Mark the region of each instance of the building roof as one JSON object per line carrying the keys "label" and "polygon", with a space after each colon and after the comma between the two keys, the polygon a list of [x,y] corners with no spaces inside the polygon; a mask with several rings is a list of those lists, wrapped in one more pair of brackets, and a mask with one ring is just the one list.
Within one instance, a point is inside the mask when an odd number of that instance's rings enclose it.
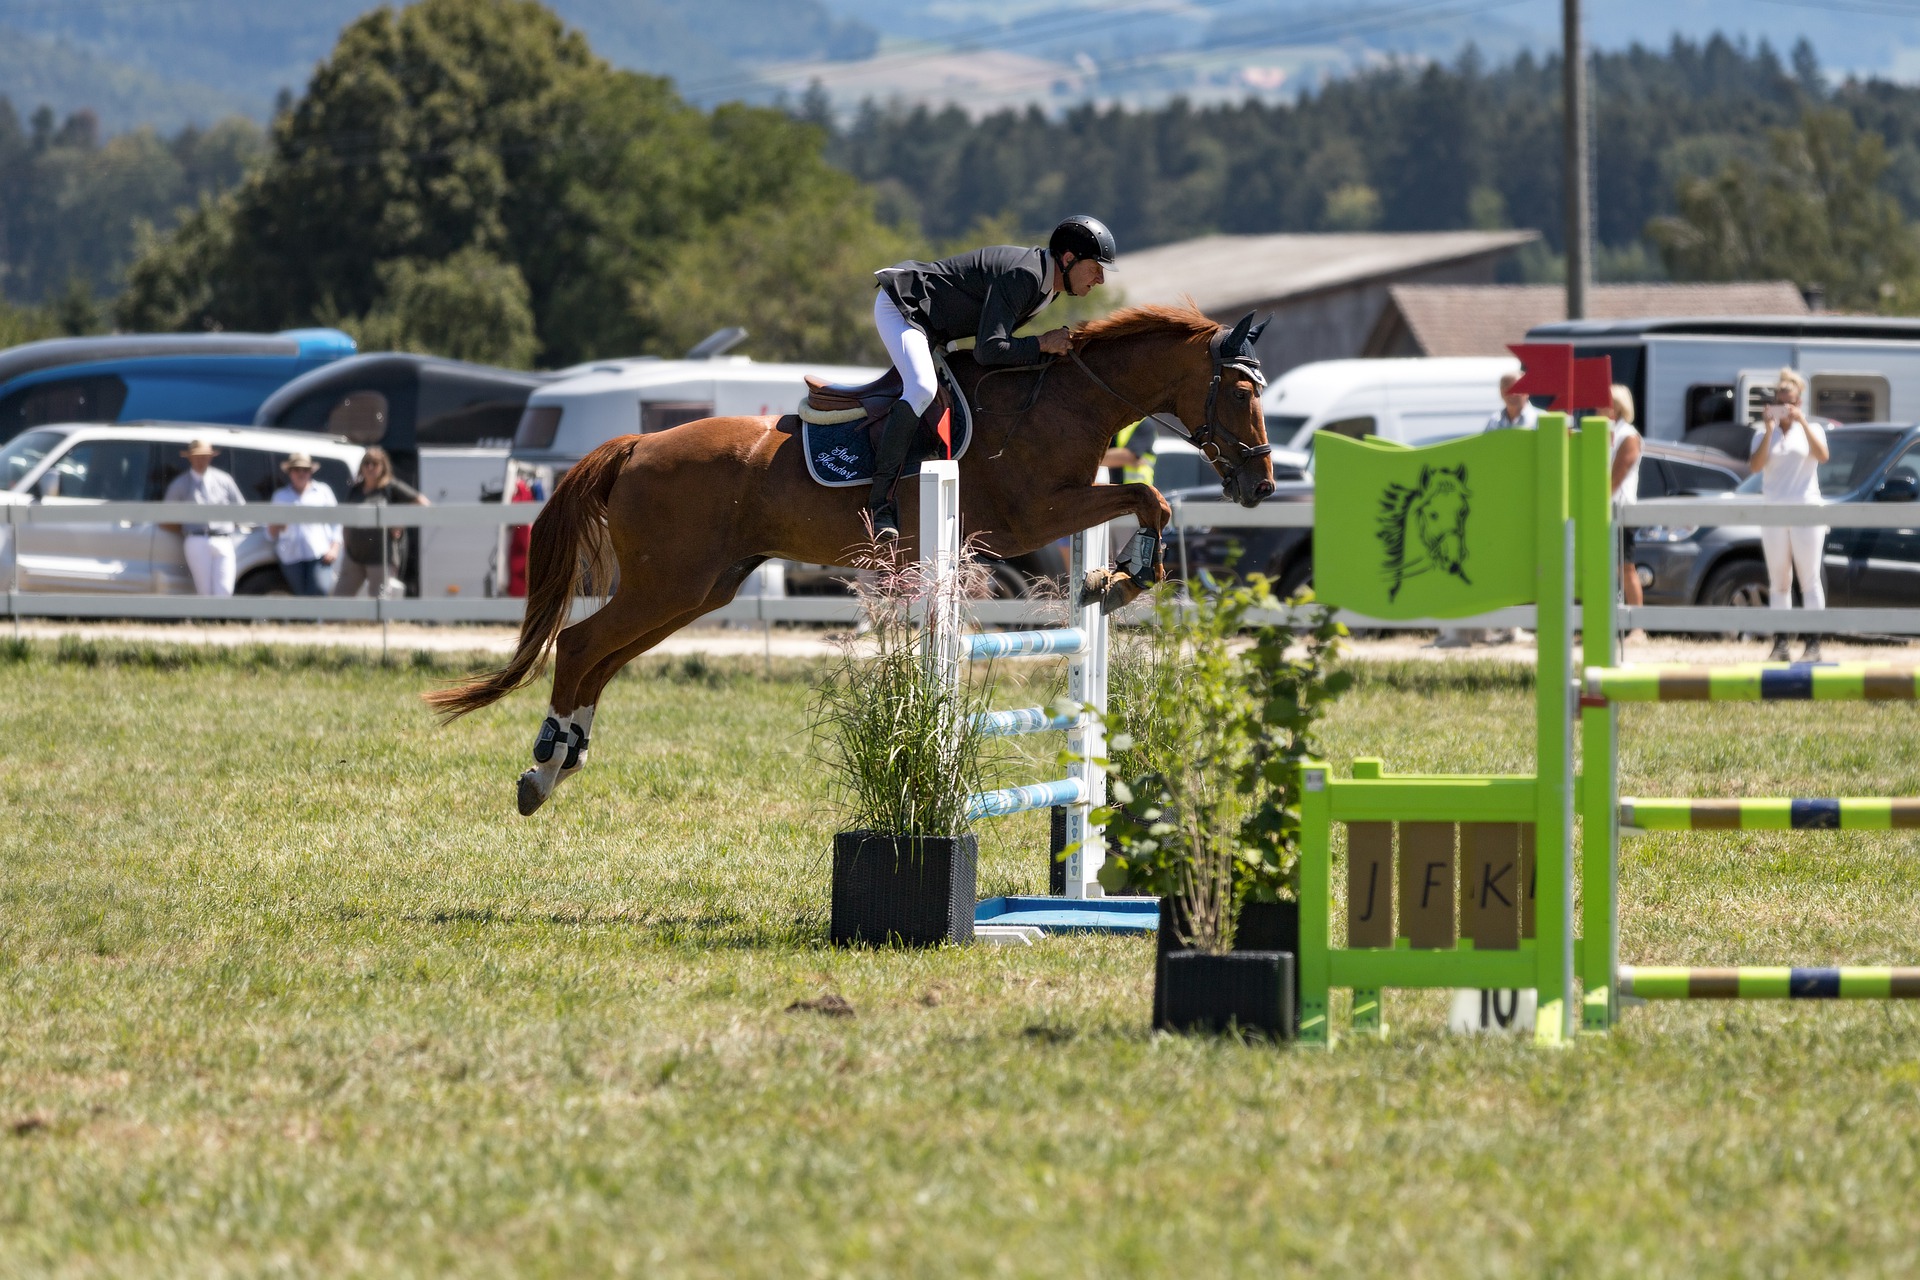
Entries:
{"label": "building roof", "polygon": [[1208,236],[1131,253],[1123,251],[1114,278],[1128,304],[1175,303],[1185,294],[1210,315],[1507,252],[1540,237],[1534,230],[1404,233],[1347,233]]}
{"label": "building roof", "polygon": [[[1388,287],[1388,303],[1365,349],[1368,355],[1413,354],[1432,356],[1496,355],[1505,353],[1507,344],[1523,342],[1530,330],[1565,319],[1565,291],[1562,285],[1442,285],[1396,284]],[[1593,286],[1588,292],[1589,321],[1667,317],[1742,316],[1794,317],[1810,314],[1802,295],[1790,281],[1722,284],[1618,284]]]}

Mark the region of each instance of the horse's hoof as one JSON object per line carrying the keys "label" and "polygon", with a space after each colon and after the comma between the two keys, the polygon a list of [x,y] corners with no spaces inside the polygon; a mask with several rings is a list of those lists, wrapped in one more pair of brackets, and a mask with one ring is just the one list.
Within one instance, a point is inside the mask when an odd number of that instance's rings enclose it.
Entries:
{"label": "horse's hoof", "polygon": [[536,812],[546,800],[548,793],[540,788],[536,771],[529,770],[518,779],[517,797],[518,811],[521,816],[530,816]]}
{"label": "horse's hoof", "polygon": [[1133,583],[1123,572],[1108,567],[1088,571],[1081,587],[1081,604],[1096,603],[1103,615],[1110,614],[1133,602],[1141,593],[1141,588]]}

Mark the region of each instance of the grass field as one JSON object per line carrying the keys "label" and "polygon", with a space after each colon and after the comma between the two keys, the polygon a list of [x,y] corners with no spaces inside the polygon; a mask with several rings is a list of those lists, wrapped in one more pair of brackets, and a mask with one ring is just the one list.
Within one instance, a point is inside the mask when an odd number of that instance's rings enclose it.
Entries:
{"label": "grass field", "polygon": [[[534,692],[442,731],[413,696],[446,671],[340,655],[13,648],[0,656],[0,1274],[993,1275],[1912,1275],[1920,1270],[1920,1006],[1889,1004],[1651,1006],[1570,1051],[1442,1035],[1443,996],[1389,994],[1390,1039],[1321,1053],[1149,1035],[1150,943],[1057,938],[1032,948],[838,952],[824,945],[831,814],[802,732],[809,668],[654,663],[609,688],[590,767],[532,821],[513,817],[512,788],[543,703]],[[1644,963],[1920,961],[1920,842],[1913,833],[1649,837],[1623,852],[1623,956]],[[1920,712],[1912,706],[1802,706],[1651,706],[1624,712],[1623,791],[1648,795],[1920,794]],[[1526,768],[1532,698],[1524,672],[1481,666],[1371,668],[1326,735],[1334,759],[1380,753],[1394,769]],[[984,826],[982,893],[1042,888],[1042,818]],[[852,1018],[789,1009],[828,992],[852,1003]]]}

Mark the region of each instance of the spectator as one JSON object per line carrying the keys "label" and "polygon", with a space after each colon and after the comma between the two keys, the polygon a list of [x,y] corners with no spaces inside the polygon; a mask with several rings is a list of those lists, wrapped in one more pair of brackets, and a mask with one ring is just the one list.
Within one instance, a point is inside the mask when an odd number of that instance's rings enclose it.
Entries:
{"label": "spectator", "polygon": [[[1633,423],[1635,408],[1631,390],[1624,385],[1613,384],[1608,411],[1613,517],[1619,531],[1623,597],[1627,607],[1640,607],[1644,601],[1638,570],[1632,556],[1633,530],[1620,522],[1623,507],[1637,500],[1642,449],[1642,438]],[[1643,641],[1647,638],[1644,630],[1636,628],[1628,636],[1628,640]]]}
{"label": "spectator", "polygon": [[[332,594],[337,597],[356,597],[364,583],[375,597],[389,598],[397,593],[391,588],[403,586],[397,574],[398,561],[404,553],[405,529],[347,528],[344,534],[344,557]],[[389,454],[378,445],[367,448],[360,462],[358,479],[348,493],[346,504],[399,505],[431,505],[421,493],[394,477]]]}
{"label": "spectator", "polygon": [[[1527,396],[1513,391],[1521,376],[1518,371],[1501,375],[1498,386],[1503,406],[1489,418],[1484,430],[1538,429],[1538,411]],[[1513,642],[1520,634],[1515,628],[1442,628],[1435,642],[1435,648],[1471,647],[1475,643],[1502,644]]]}
{"label": "spectator", "polygon": [[[1113,437],[1099,465],[1106,470],[1105,481],[1112,484],[1137,483],[1150,485],[1154,484],[1157,437],[1156,420],[1150,416],[1124,427]],[[1130,516],[1122,516],[1108,523],[1110,557],[1116,562],[1139,526],[1138,520]]]}
{"label": "spectator", "polygon": [[[183,552],[198,595],[229,598],[233,596],[236,576],[236,535],[239,527],[227,521],[191,524],[162,524],[162,529],[183,536]],[[244,505],[245,499],[230,473],[210,465],[218,451],[206,440],[193,440],[181,454],[191,468],[172,479],[163,500],[200,505]]]}
{"label": "spectator", "polygon": [[1525,394],[1517,394],[1512,390],[1522,376],[1517,372],[1510,372],[1502,375],[1499,382],[1500,394],[1503,402],[1502,407],[1489,418],[1484,430],[1521,429],[1538,429],[1538,411]]}
{"label": "spectator", "polygon": [[[1755,430],[1749,465],[1762,476],[1761,491],[1765,501],[1777,503],[1821,503],[1817,468],[1830,457],[1825,431],[1809,419],[1802,408],[1805,380],[1791,368],[1781,369],[1773,403],[1767,406],[1763,421]],[[1827,527],[1787,528],[1766,525],[1760,532],[1769,576],[1769,606],[1774,610],[1791,610],[1793,578],[1798,576],[1804,607],[1817,611],[1825,608],[1822,559]],[[1776,632],[1769,661],[1790,661],[1789,635]],[[1819,635],[1808,636],[1801,660],[1816,661],[1821,655]]]}
{"label": "spectator", "polygon": [[[341,528],[337,525],[301,523],[269,526],[282,572],[292,594],[299,596],[326,596],[341,549]],[[316,467],[310,455],[296,451],[281,465],[289,483],[275,491],[271,500],[274,504],[316,507],[334,507],[338,503],[328,484],[313,479]]]}

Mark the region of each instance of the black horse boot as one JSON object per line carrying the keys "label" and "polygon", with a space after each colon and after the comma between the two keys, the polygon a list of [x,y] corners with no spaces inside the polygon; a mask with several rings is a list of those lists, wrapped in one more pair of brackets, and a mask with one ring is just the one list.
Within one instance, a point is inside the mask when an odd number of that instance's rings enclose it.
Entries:
{"label": "black horse boot", "polygon": [[907,401],[901,399],[891,406],[876,452],[875,467],[867,506],[875,542],[890,542],[900,538],[898,506],[893,497],[895,486],[913,445],[918,429],[918,418]]}

